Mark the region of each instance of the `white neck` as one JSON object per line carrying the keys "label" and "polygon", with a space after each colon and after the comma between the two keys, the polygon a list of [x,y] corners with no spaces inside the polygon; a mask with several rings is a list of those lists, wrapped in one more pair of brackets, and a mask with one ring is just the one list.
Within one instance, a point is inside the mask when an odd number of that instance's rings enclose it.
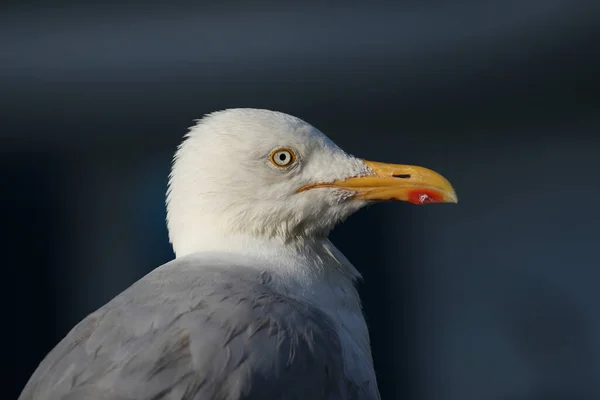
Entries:
{"label": "white neck", "polygon": [[287,281],[294,281],[305,287],[309,287],[316,282],[334,279],[331,283],[352,285],[355,280],[360,278],[360,274],[338,249],[326,238],[297,238],[285,240],[277,237],[259,237],[238,233],[225,235],[213,231],[194,235],[186,235],[189,241],[177,251],[177,259],[189,254],[202,252],[237,253],[243,248],[241,256],[256,259],[264,264],[264,269]]}

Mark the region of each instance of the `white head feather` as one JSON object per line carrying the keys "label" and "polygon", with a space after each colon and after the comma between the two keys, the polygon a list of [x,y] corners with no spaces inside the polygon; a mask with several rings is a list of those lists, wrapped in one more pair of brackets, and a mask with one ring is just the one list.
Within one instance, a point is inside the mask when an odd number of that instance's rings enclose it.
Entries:
{"label": "white head feather", "polygon": [[[344,152],[320,131],[298,118],[279,112],[255,109],[230,109],[209,114],[192,127],[176,153],[170,177],[167,195],[167,218],[170,240],[178,257],[198,250],[197,245],[201,238],[240,235],[280,239],[285,242],[299,238],[314,239],[326,237],[335,224],[365,205],[365,201],[348,201],[349,192],[332,188],[297,192],[303,186],[367,174],[369,170],[362,161]],[[278,148],[291,148],[296,155],[296,161],[287,168],[277,168],[270,160],[271,153]]]}

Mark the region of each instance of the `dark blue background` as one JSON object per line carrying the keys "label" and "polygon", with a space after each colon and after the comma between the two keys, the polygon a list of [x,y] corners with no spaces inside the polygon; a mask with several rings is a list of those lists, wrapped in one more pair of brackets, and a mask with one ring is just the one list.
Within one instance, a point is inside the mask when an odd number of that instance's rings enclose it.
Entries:
{"label": "dark blue background", "polygon": [[40,360],[76,322],[172,255],[164,224],[164,196],[171,155],[188,127],[205,113],[228,107],[270,108],[294,114],[312,123],[351,153],[368,159],[428,166],[449,178],[458,192],[460,204],[419,207],[403,204],[380,204],[361,211],[333,232],[333,240],[366,276],[361,291],[371,332],[376,367],[383,399],[464,400],[600,399],[600,271],[599,254],[600,64],[600,8],[596,2],[561,0],[414,2],[277,2],[259,0],[250,2],[181,2],[114,5],[70,2],[4,5],[0,15],[0,93],[3,238],[5,305],[8,316],[3,325],[16,377],[5,385],[7,398],[15,398]]}

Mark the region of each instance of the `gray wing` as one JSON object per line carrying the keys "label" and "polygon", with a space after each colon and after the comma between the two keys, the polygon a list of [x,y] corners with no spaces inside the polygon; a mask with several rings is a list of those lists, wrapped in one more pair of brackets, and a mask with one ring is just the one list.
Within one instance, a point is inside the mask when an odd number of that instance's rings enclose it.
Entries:
{"label": "gray wing", "polygon": [[347,392],[351,386],[344,378],[339,340],[331,321],[314,307],[280,295],[271,289],[268,275],[247,268],[193,267],[194,260],[176,260],[157,269],[133,285],[106,305],[83,320],[48,354],[28,382],[19,399],[77,400],[84,399],[136,400],[147,399],[242,400],[345,399],[355,397]]}

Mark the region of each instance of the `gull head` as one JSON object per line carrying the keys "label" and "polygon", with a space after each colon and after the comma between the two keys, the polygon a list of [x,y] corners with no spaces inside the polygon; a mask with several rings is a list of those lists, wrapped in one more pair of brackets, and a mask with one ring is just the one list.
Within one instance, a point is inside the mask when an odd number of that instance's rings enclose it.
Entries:
{"label": "gull head", "polygon": [[229,109],[207,115],[189,130],[174,157],[167,194],[167,221],[170,239],[177,256],[195,251],[194,242],[203,238],[243,235],[258,236],[287,241],[325,237],[336,224],[368,203],[375,201],[401,200],[416,204],[457,202],[456,194],[448,181],[436,172],[422,167],[366,161],[344,152],[319,130],[300,119],[283,113],[257,109]]}

